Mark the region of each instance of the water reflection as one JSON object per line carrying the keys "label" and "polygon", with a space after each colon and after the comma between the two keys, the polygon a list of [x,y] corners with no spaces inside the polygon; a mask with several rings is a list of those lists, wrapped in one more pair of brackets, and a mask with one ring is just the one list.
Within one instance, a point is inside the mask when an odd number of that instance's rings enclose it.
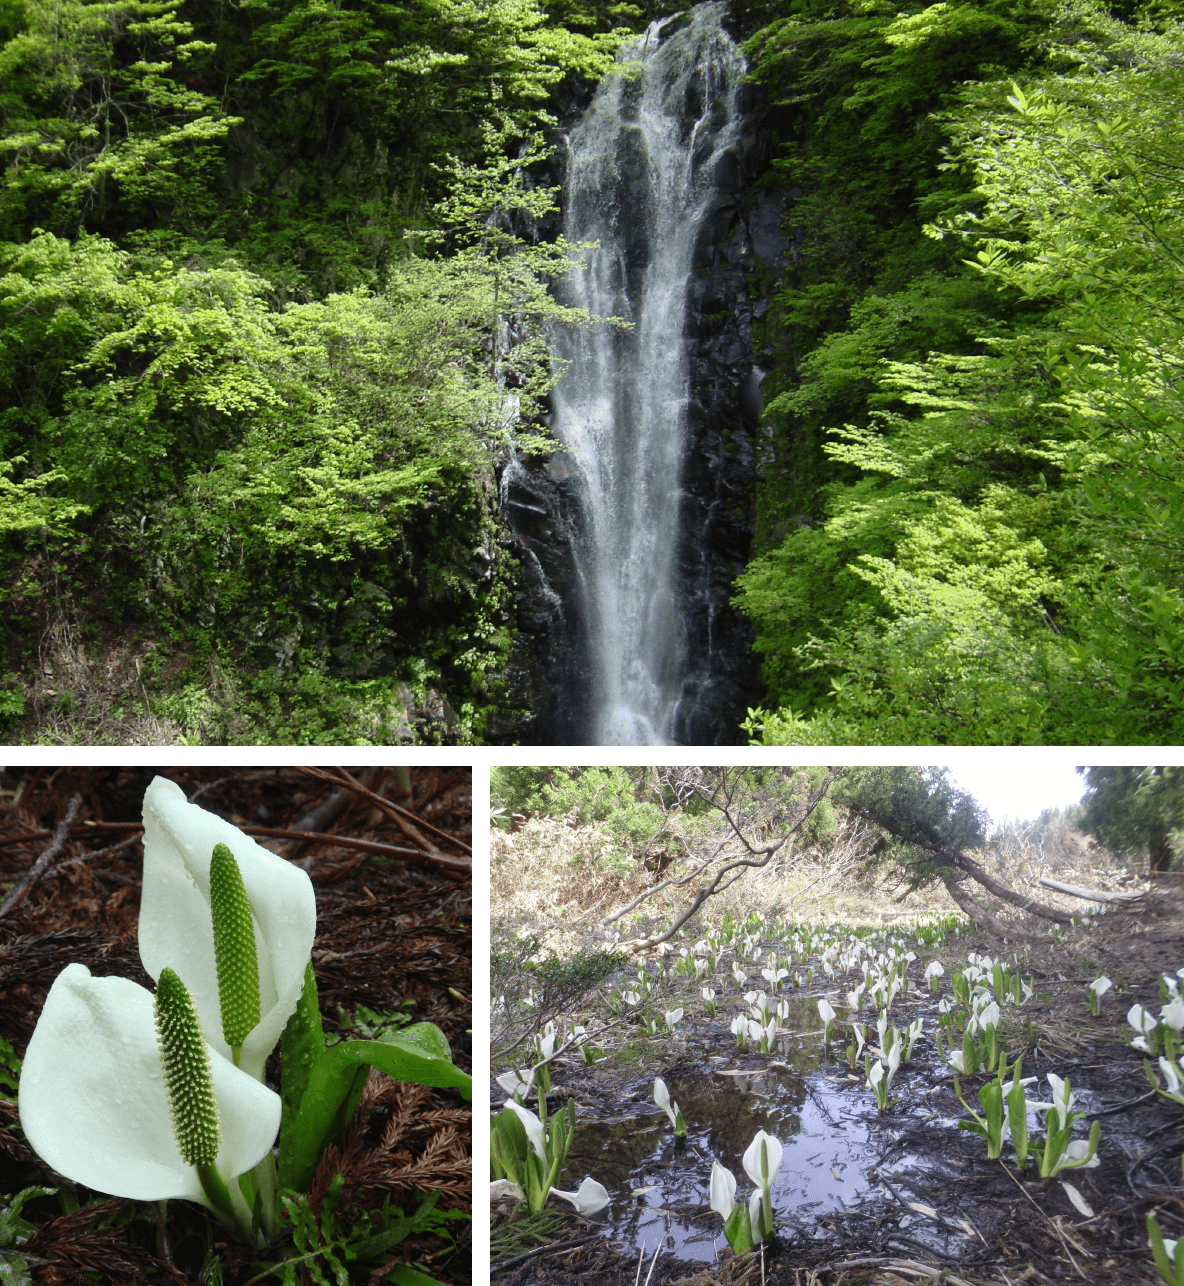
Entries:
{"label": "water reflection", "polygon": [[[667,1118],[652,1103],[640,1104],[636,1113],[602,1122],[581,1121],[564,1172],[575,1184],[587,1173],[600,1180],[614,1198],[605,1216],[614,1240],[635,1251],[644,1246],[651,1254],[659,1240],[684,1259],[710,1262],[725,1244],[720,1217],[708,1207],[711,1164],[717,1159],[738,1177],[737,1200],[746,1200],[752,1186],[743,1170],[742,1155],[759,1128],[775,1135],[784,1144],[782,1167],[773,1191],[774,1211],[783,1231],[813,1224],[819,1216],[853,1203],[868,1191],[876,1152],[870,1137],[875,1105],[860,1083],[847,1081],[843,1071],[833,1064],[826,1074],[817,1068],[820,1050],[814,1043],[795,1054],[812,1069],[791,1066],[781,1058],[747,1069],[718,1067],[709,1074],[665,1078],[673,1099],[679,1103],[688,1126],[687,1142],[676,1146]],[[648,1103],[649,1081],[634,1089]],[[782,1045],[782,1053],[794,1057],[794,1048]],[[738,1050],[739,1061],[752,1058]]]}

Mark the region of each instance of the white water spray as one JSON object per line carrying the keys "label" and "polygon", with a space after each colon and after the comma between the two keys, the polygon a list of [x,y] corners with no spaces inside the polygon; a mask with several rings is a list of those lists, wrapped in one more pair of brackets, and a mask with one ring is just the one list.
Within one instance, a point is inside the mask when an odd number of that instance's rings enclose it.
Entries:
{"label": "white water spray", "polygon": [[556,335],[553,352],[570,364],[554,392],[555,430],[580,467],[588,526],[575,551],[583,593],[593,680],[591,744],[663,744],[669,740],[687,663],[684,623],[675,585],[688,380],[685,328],[688,286],[695,243],[717,187],[719,163],[736,139],[740,125],[737,98],[746,63],[720,25],[723,3],[698,5],[688,16],[659,20],[617,55],[630,69],[605,78],[580,123],[570,132],[563,233],[571,241],[599,241],[585,272],[573,273],[563,290],[564,302],[633,323],[628,332],[601,325]]}

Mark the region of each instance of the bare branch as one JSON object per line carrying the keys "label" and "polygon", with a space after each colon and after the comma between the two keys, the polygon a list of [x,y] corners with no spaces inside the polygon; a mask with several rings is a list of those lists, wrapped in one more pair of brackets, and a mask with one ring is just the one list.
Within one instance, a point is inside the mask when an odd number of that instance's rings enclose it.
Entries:
{"label": "bare branch", "polygon": [[748,869],[763,869],[801,828],[813,813],[842,772],[841,767],[831,767],[826,776],[801,807],[799,816],[776,842],[757,847],[750,843],[743,830],[742,803],[739,788],[749,769],[724,769],[712,790],[696,786],[697,793],[719,811],[729,827],[729,839],[738,839],[750,856],[739,858],[722,866],[707,884],[697,890],[690,904],[666,931],[660,934],[619,944],[635,953],[647,950],[668,940],[694,915],[708,898],[724,891]]}

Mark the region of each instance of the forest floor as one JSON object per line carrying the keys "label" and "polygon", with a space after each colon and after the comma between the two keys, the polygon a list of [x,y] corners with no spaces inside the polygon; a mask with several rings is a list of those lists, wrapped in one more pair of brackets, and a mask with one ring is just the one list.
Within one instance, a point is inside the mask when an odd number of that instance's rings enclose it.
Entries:
{"label": "forest floor", "polygon": [[[1010,1059],[1023,1054],[1023,1074],[1040,1077],[1028,1098],[1048,1098],[1047,1072],[1069,1078],[1088,1125],[1100,1119],[1099,1165],[1043,1181],[1017,1169],[1008,1143],[1002,1160],[988,1161],[984,1140],[955,1126],[970,1114],[956,1099],[953,1078],[932,1047],[934,1002],[918,975],[932,957],[958,969],[972,950],[1009,960],[1016,946],[964,930],[915,962],[915,984],[891,1011],[894,1024],[925,1015],[924,1035],[893,1086],[895,1101],[880,1115],[858,1064],[853,1075],[843,1055],[847,1029],[821,1050],[821,1021],[799,1021],[818,995],[829,994],[843,1017],[841,978],[791,991],[798,1004],[794,1051],[809,1069],[800,1120],[815,1107],[815,1126],[862,1142],[860,1195],[819,1212],[816,1202],[776,1211],[781,1226],[762,1254],[734,1258],[704,1194],[712,1156],[724,1151],[728,1126],[718,1118],[697,1133],[689,1112],[690,1147],[668,1140],[658,1153],[631,1164],[636,1193],[658,1184],[666,1236],[638,1233],[655,1211],[620,1215],[621,1198],[603,1215],[583,1218],[553,1198],[532,1227],[519,1210],[493,1208],[494,1281],[514,1286],[759,1286],[889,1286],[940,1281],[948,1286],[1017,1286],[1021,1282],[1146,1286],[1157,1279],[1147,1240],[1146,1215],[1156,1213],[1165,1237],[1184,1237],[1184,1109],[1151,1090],[1124,1016],[1134,1002],[1159,1010],[1159,978],[1184,966],[1184,899],[1174,881],[1158,882],[1134,909],[1115,910],[1034,947],[1020,968],[1036,994],[1020,1006],[1004,1006],[1000,1034]],[[575,1188],[586,1173],[623,1185],[610,1160],[631,1133],[672,1134],[651,1097],[654,1076],[668,1080],[673,1097],[709,1106],[729,1103],[741,1076],[755,1089],[742,1109],[749,1134],[762,1098],[784,1096],[794,1074],[778,1056],[735,1047],[727,1023],[736,1004],[726,990],[714,1022],[705,1017],[697,979],[669,983],[654,1007],[685,1006],[687,1016],[674,1033],[647,1041],[637,1026],[598,1038],[598,1065],[563,1055],[552,1074],[553,1106],[575,1098],[580,1124],[608,1142],[581,1154],[557,1186]],[[538,818],[514,836],[500,831],[493,839],[493,925],[532,930],[561,953],[591,942],[590,923],[633,896],[653,875],[618,872],[617,897],[607,872],[576,889],[570,867],[585,868],[599,841],[593,833]],[[887,879],[875,887],[851,855],[839,862],[832,846],[736,894],[727,910],[785,914],[787,905],[812,922],[906,927],[917,899],[929,910],[955,911],[943,889],[893,905]],[[1143,887],[1083,839],[1065,848],[1050,875],[1094,889]],[[1086,987],[1101,972],[1115,981],[1096,1019],[1089,1014]],[[975,1108],[985,1073],[961,1079],[962,1096]],[[830,1178],[806,1175],[798,1186],[810,1195]],[[1014,869],[999,877],[1018,889],[1028,883]],[[635,959],[622,959],[622,971],[605,988],[621,985]],[[687,1153],[700,1153],[691,1183]],[[1062,1181],[1068,1182],[1089,1213],[1081,1211]],[[1079,916],[1088,904],[1064,898]],[[505,1095],[491,1082],[495,1105]]]}
{"label": "forest floor", "polygon": [[[457,1066],[471,1071],[471,869],[472,781],[470,768],[411,768],[409,785],[391,769],[61,767],[6,769],[0,777],[0,992],[0,1035],[22,1056],[54,977],[70,962],[81,962],[97,975],[119,975],[152,989],[136,950],[142,859],[140,816],[144,791],[157,774],[178,783],[191,801],[223,817],[308,872],[314,887],[318,918],[313,957],[325,1034],[352,1038],[373,1036],[380,1015],[396,1015],[394,1023],[426,1021],[443,1029]],[[284,1277],[261,1267],[296,1256],[290,1232],[259,1253],[226,1242],[197,1204],[170,1203],[166,1239],[162,1241],[152,1205],[94,1194],[56,1174],[32,1152],[19,1128],[16,1098],[5,1090],[0,1056],[0,1208],[29,1186],[57,1192],[25,1201],[13,1228],[0,1216],[0,1281],[20,1282],[10,1258],[19,1253],[40,1283],[235,1283]],[[401,1083],[372,1071],[357,1113],[339,1149],[329,1149],[307,1196],[321,1229],[359,1227],[385,1200],[411,1214],[429,1193],[438,1193],[436,1211],[453,1212],[379,1257],[405,1263],[449,1286],[470,1283],[471,1107],[457,1092]],[[289,1281],[324,1281],[316,1251],[285,1271]],[[378,1282],[376,1264],[356,1262],[348,1280]],[[385,808],[375,798],[407,805],[413,820]],[[268,1061],[267,1080],[279,1083],[279,1054]]]}

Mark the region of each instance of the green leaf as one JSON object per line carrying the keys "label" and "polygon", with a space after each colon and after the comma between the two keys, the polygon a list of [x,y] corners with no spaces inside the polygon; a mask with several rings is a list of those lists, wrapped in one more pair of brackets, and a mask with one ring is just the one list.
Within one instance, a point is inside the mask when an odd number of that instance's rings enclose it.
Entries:
{"label": "green leaf", "polygon": [[7,1207],[0,1207],[0,1247],[10,1246],[33,1235],[36,1231],[36,1226],[20,1218],[20,1212],[25,1202],[41,1196],[53,1195],[58,1189],[37,1187],[29,1187],[17,1193]]}
{"label": "green leaf", "polygon": [[433,1023],[419,1023],[375,1041],[349,1040],[323,1051],[320,1057],[311,1062],[307,1082],[286,1140],[281,1136],[281,1170],[284,1185],[301,1192],[309,1183],[323,1150],[340,1138],[353,1114],[371,1066],[401,1081],[441,1088],[458,1088],[466,1099],[472,1096],[472,1078],[452,1063],[446,1037]]}
{"label": "green leaf", "polygon": [[386,1277],[401,1286],[442,1286],[437,1280],[428,1276],[406,1264],[399,1264]]}
{"label": "green leaf", "polygon": [[294,1184],[292,1168],[295,1123],[306,1091],[313,1066],[324,1056],[325,1044],[314,971],[310,962],[306,968],[305,983],[295,1011],[289,1019],[281,1038],[281,1083],[282,1113],[279,1140],[279,1163],[277,1179],[279,1187],[297,1190],[305,1185]]}
{"label": "green leaf", "polygon": [[724,1228],[725,1235],[735,1255],[749,1252],[754,1248],[749,1212],[746,1204],[742,1203],[735,1206],[725,1223]]}

